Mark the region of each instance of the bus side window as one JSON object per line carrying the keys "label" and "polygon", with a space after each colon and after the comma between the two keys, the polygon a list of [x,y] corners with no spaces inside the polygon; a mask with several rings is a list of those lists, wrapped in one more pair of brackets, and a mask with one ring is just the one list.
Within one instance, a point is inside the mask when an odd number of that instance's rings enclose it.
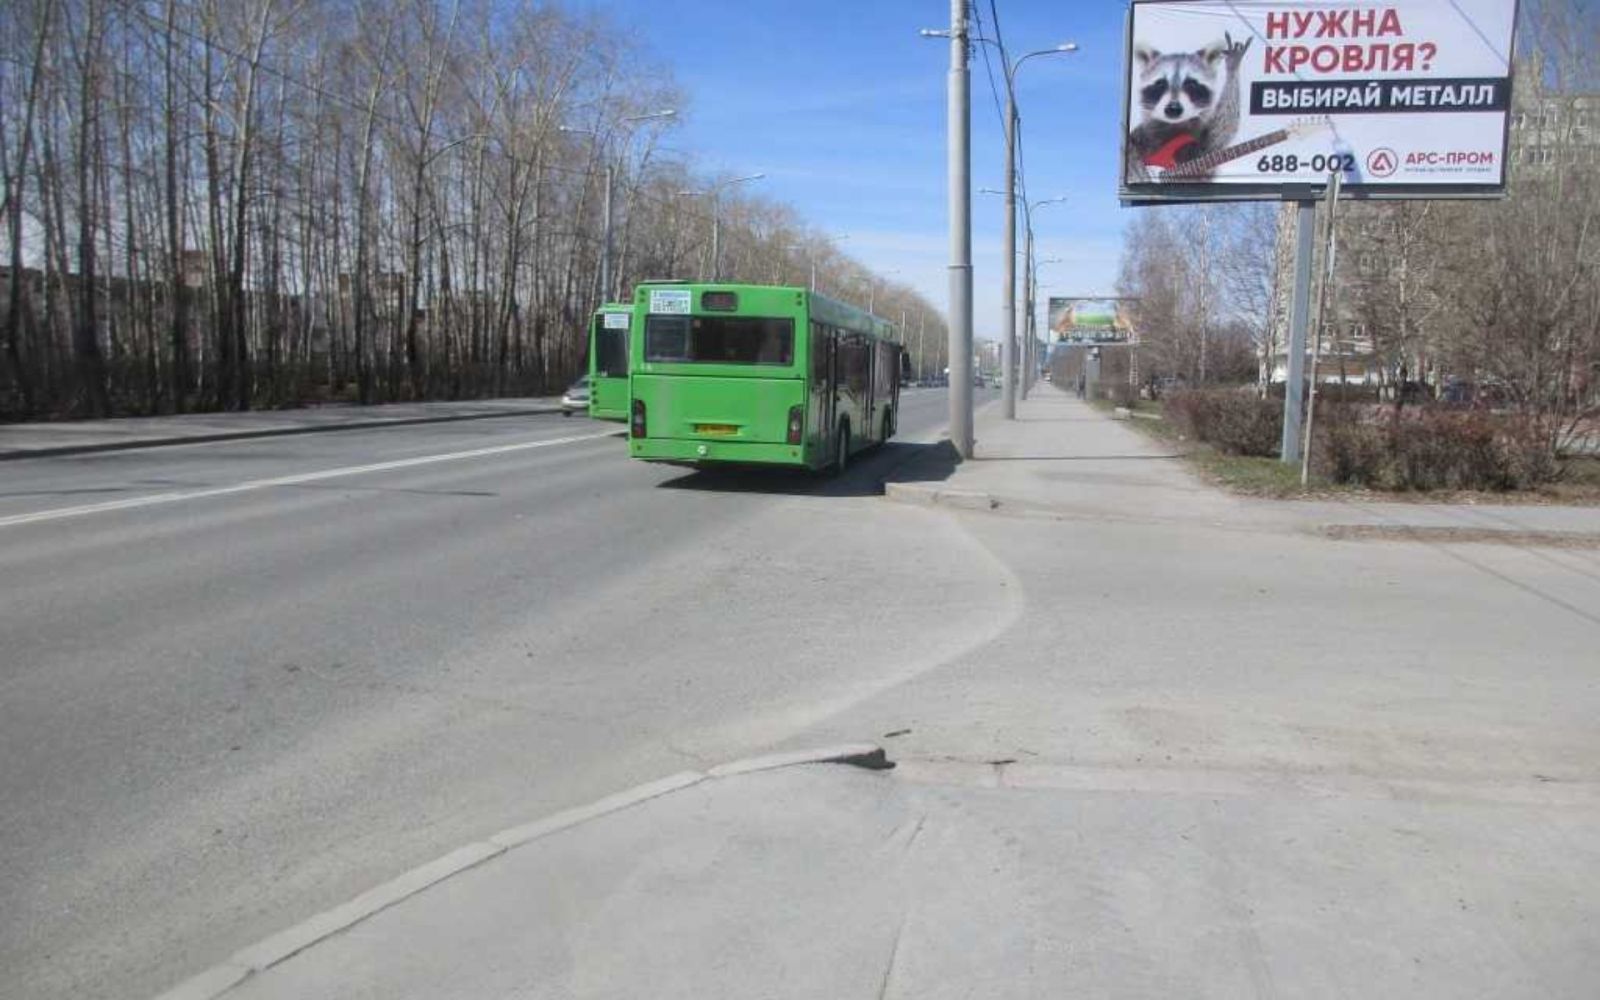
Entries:
{"label": "bus side window", "polygon": [[851,335],[852,347],[850,362],[849,384],[853,392],[860,398],[864,399],[869,385],[870,369],[870,361],[867,340],[859,335]]}

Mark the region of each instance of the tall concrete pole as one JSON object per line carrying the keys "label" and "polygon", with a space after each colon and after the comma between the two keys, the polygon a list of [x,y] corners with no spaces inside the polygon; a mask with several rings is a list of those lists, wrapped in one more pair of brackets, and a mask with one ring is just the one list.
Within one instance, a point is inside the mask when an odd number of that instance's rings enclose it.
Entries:
{"label": "tall concrete pole", "polygon": [[973,373],[970,153],[970,84],[968,66],[967,0],[951,0],[950,57],[947,106],[948,132],[949,276],[949,430],[951,441],[962,460],[973,457]]}
{"label": "tall concrete pole", "polygon": [[614,165],[609,162],[606,167],[601,264],[601,302],[611,301],[612,295],[611,275],[613,228]]}
{"label": "tall concrete pole", "polygon": [[1024,202],[1024,218],[1025,224],[1023,286],[1022,298],[1024,311],[1019,323],[1020,335],[1023,345],[1021,355],[1021,383],[1019,393],[1022,399],[1026,399],[1036,365],[1033,358],[1035,349],[1033,332],[1034,312],[1034,296],[1035,268],[1033,259],[1034,239],[1031,216]]}
{"label": "tall concrete pole", "polygon": [[711,252],[711,281],[716,283],[719,279],[719,258],[720,200],[714,194],[712,200],[712,229]]}
{"label": "tall concrete pole", "polygon": [[1002,313],[1000,356],[1003,417],[1008,420],[1016,420],[1016,386],[1015,373],[1017,348],[1016,327],[1016,153],[1015,149],[1017,117],[1012,84],[1008,81],[1008,95],[1006,105],[1006,161],[1004,194],[1005,208],[1003,264]]}
{"label": "tall concrete pole", "polygon": [[918,380],[927,379],[924,336],[925,332],[925,312],[919,305],[919,324],[918,337],[917,360]]}
{"label": "tall concrete pole", "polygon": [[1290,339],[1288,344],[1283,427],[1280,448],[1280,460],[1286,464],[1298,464],[1301,456],[1301,434],[1303,407],[1304,372],[1315,225],[1315,201],[1307,199],[1298,202],[1296,217],[1296,244],[1294,264],[1294,283],[1290,322]]}

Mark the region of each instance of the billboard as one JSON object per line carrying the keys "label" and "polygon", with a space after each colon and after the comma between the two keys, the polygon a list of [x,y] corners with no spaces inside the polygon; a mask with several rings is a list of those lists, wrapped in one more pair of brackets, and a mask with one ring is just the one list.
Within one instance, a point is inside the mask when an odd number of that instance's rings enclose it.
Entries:
{"label": "billboard", "polygon": [[1310,197],[1337,171],[1344,192],[1354,197],[1456,197],[1502,195],[1505,186],[1516,0],[1134,0],[1129,13],[1121,197],[1127,203],[1172,200]]}
{"label": "billboard", "polygon": [[1131,326],[1127,321],[1124,310],[1125,300],[1116,298],[1052,297],[1048,301],[1048,326],[1053,340],[1059,343],[1119,343],[1128,341]]}

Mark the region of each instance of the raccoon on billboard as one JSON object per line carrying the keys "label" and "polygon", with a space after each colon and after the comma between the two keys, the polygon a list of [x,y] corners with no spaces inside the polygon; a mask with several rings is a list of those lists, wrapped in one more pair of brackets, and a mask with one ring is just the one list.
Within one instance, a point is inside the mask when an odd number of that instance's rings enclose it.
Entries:
{"label": "raccoon on billboard", "polygon": [[1125,203],[1173,200],[1309,197],[1337,172],[1344,192],[1355,197],[1460,197],[1504,194],[1516,0],[1133,0],[1128,21],[1126,112],[1121,197]]}
{"label": "raccoon on billboard", "polygon": [[1125,300],[1116,298],[1050,297],[1048,301],[1048,326],[1054,341],[1061,343],[1116,343],[1128,340],[1129,325],[1124,314]]}

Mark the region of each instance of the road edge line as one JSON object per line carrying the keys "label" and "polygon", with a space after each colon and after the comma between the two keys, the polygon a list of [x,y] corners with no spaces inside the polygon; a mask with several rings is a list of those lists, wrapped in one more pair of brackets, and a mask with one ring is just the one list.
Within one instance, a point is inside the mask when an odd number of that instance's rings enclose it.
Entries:
{"label": "road edge line", "polygon": [[878,771],[894,767],[881,745],[851,744],[741,758],[700,771],[678,772],[500,832],[458,848],[369,889],[346,902],[323,911],[237,951],[225,959],[157,995],[153,1000],[215,1000],[250,978],[435,885],[522,846],[582,824],[709,781],[793,766],[826,763],[845,764]]}

